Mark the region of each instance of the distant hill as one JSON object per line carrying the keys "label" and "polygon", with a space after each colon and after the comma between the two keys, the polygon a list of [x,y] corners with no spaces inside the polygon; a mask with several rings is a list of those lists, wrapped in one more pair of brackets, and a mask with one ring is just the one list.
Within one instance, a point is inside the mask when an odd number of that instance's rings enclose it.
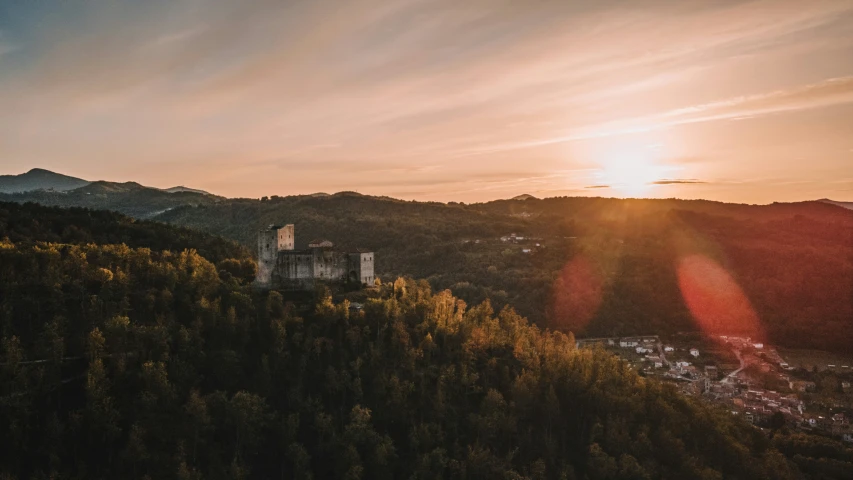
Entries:
{"label": "distant hill", "polygon": [[0,193],[14,193],[41,190],[66,191],[89,185],[89,181],[78,178],[60,174],[39,168],[35,168],[25,173],[17,175],[0,175]]}
{"label": "distant hill", "polygon": [[511,200],[523,200],[534,199],[538,198],[528,194],[521,194],[523,195],[514,196],[516,197],[511,198]]}
{"label": "distant hill", "polygon": [[828,199],[822,199],[817,201],[835,205],[840,206],[844,208],[851,209],[853,209],[853,202],[846,202],[836,201]]}
{"label": "distant hill", "polygon": [[147,219],[177,207],[210,204],[220,201],[221,197],[189,191],[177,191],[173,193],[159,189],[144,186],[134,182],[121,183],[102,181],[96,181],[76,189],[64,191],[46,190],[38,190],[9,194],[0,194],[0,200],[20,203],[32,202],[50,206],[77,207],[115,211],[137,218]]}
{"label": "distant hill", "polygon": [[149,187],[133,182],[88,181],[37,168],[24,174],[0,176],[0,200],[20,203],[31,202],[52,206],[69,207],[81,207],[114,211],[138,218],[148,218],[179,206],[212,203],[223,199],[207,192],[182,186],[163,189]]}
{"label": "distant hill", "polygon": [[[92,185],[96,185],[95,189],[87,193],[111,193],[126,192],[146,187],[135,182],[126,182],[90,181],[38,168],[34,168],[26,173],[17,175],[0,175],[0,193],[24,193],[39,190],[68,191]],[[160,190],[169,193],[193,193],[207,195],[212,195],[203,190],[180,186],[176,186]]]}
{"label": "distant hill", "polygon": [[185,192],[202,194],[207,195],[213,195],[208,192],[203,190],[180,186],[168,188],[163,190],[170,193],[181,193]]}

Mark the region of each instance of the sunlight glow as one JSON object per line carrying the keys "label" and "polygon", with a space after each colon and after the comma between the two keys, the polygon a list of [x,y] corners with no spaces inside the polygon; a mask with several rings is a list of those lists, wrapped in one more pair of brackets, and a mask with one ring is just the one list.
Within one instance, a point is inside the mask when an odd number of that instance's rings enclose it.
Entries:
{"label": "sunlight glow", "polygon": [[735,280],[723,267],[706,256],[699,254],[692,254],[680,259],[677,264],[677,275],[679,287],[685,302],[700,329],[707,334],[712,335],[730,334],[734,333],[746,335],[756,339],[764,337],[758,316],[747,297]]}
{"label": "sunlight glow", "polygon": [[626,154],[622,153],[611,157],[604,160],[600,173],[601,182],[614,189],[630,195],[642,195],[654,187],[654,182],[665,178],[666,167],[655,164],[653,159],[648,154]]}

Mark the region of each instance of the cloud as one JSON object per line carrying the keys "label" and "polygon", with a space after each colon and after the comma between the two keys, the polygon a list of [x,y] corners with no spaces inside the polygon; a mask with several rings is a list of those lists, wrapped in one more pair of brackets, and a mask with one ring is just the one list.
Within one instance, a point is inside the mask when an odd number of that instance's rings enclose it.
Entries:
{"label": "cloud", "polygon": [[786,111],[807,109],[830,105],[853,102],[853,76],[826,79],[820,82],[788,89],[731,98],[724,100],[673,110],[659,116],[663,119],[677,119],[672,122],[664,122],[664,125],[747,118]]}
{"label": "cloud", "polygon": [[651,185],[666,185],[689,184],[704,184],[709,182],[694,179],[664,179],[656,181],[650,182]]}
{"label": "cloud", "polygon": [[461,156],[479,155],[504,151],[540,147],[550,145],[634,134],[659,130],[680,125],[726,120],[742,120],[771,114],[853,103],[853,76],[826,79],[816,83],[788,89],[730,98],[718,101],[679,108],[653,115],[623,119],[586,127],[573,134],[509,144],[493,145],[483,149],[466,151]]}
{"label": "cloud", "polygon": [[587,189],[604,189],[611,188],[611,186],[607,185],[593,185],[589,186],[585,186],[584,188]]}

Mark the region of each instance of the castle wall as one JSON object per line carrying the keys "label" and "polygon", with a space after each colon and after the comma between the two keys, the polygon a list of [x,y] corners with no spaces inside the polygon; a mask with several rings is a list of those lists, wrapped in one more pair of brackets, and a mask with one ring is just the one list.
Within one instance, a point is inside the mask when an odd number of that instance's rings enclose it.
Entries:
{"label": "castle wall", "polygon": [[346,281],[347,277],[347,257],[345,253],[335,251],[328,248],[317,248],[312,249],[314,262],[314,278],[323,281]]}
{"label": "castle wall", "polygon": [[279,252],[272,278],[273,282],[285,288],[308,288],[313,285],[315,276],[314,271],[314,260],[311,251],[283,251]]}

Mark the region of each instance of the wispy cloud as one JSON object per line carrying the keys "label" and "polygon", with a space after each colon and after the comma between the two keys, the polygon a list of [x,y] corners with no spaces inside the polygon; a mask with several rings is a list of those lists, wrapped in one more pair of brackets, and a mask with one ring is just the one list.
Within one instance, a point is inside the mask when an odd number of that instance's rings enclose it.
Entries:
{"label": "wispy cloud", "polygon": [[695,184],[704,184],[709,182],[694,179],[664,179],[656,181],[649,183],[655,185],[672,185]]}
{"label": "wispy cloud", "polygon": [[588,189],[605,189],[612,188],[608,185],[592,185],[590,186],[586,186],[583,188]]}

